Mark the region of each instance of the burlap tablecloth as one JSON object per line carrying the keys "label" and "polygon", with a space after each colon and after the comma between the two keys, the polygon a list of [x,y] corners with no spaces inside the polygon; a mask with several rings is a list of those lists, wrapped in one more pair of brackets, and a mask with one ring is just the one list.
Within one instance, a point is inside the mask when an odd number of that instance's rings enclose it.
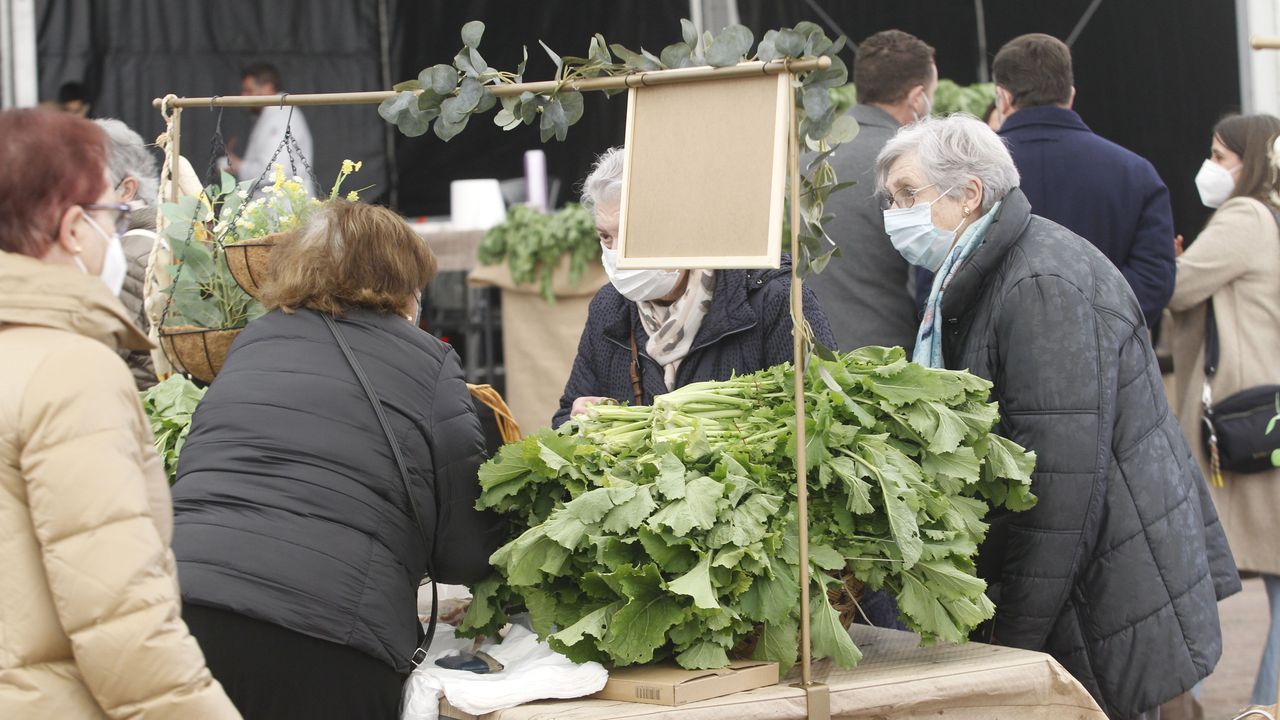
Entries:
{"label": "burlap tablecloth", "polygon": [[[855,670],[840,670],[826,661],[814,664],[814,679],[829,685],[832,718],[885,720],[1107,720],[1086,690],[1047,654],[981,644],[919,647],[916,634],[855,625],[851,633],[865,657]],[[599,700],[543,701],[485,715],[482,720],[619,720],[632,718],[686,720],[803,720],[806,716],[804,693],[790,685],[799,679],[795,670],[784,682],[765,688],[676,707]],[[442,707],[442,717],[468,717],[446,707]]]}

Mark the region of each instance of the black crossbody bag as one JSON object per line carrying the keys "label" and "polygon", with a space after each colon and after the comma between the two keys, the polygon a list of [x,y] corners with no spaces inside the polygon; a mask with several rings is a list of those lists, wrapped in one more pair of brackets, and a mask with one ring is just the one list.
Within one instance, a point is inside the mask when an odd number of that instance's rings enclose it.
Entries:
{"label": "black crossbody bag", "polygon": [[418,645],[410,659],[411,665],[415,668],[425,660],[437,627],[438,589],[431,561],[433,544],[427,536],[420,511],[412,489],[407,466],[382,404],[358,361],[337,325],[329,315],[321,312],[321,316],[331,332],[373,408],[392,451],[404,489],[410,505],[410,510],[422,540],[427,560],[427,571],[431,581],[432,595],[432,609],[429,624],[424,638]]}
{"label": "black crossbody bag", "polygon": [[[1205,357],[1204,367],[1205,379],[1202,394],[1202,439],[1209,462],[1214,485],[1222,486],[1221,471],[1246,474],[1274,470],[1273,455],[1280,448],[1280,432],[1272,433],[1272,421],[1280,412],[1280,385],[1258,385],[1243,390],[1215,403],[1210,388],[1210,382],[1216,373],[1219,360],[1219,339],[1212,297],[1207,301]],[[1273,209],[1272,214],[1280,224],[1280,218]]]}

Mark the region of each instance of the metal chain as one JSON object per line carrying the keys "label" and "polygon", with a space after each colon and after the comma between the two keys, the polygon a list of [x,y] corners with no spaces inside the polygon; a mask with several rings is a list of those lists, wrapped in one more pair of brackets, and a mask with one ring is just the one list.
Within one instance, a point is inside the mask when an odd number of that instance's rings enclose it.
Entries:
{"label": "metal chain", "polygon": [[[223,114],[226,108],[218,108],[215,128],[210,141],[209,161],[206,169],[205,178],[205,186],[213,184],[219,180],[220,174],[216,172],[217,168],[217,158],[227,155],[227,148],[222,129]],[[213,104],[219,96],[214,96],[211,100],[210,110],[213,111]]]}

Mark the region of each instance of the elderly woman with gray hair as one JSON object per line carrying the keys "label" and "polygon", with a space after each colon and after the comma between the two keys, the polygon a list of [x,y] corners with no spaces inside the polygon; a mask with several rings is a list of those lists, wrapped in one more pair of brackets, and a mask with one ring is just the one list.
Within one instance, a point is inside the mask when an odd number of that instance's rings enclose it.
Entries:
{"label": "elderly woman with gray hair", "polygon": [[[107,134],[107,178],[121,199],[132,207],[127,230],[120,238],[127,260],[127,274],[119,297],[136,324],[144,330],[149,326],[145,311],[144,280],[148,260],[156,239],[156,203],[158,199],[159,170],[156,158],[140,136],[119,119],[100,119],[93,121]],[[158,382],[149,351],[121,350],[120,354],[125,360],[139,389],[144,390]]]}
{"label": "elderly woman with gray hair", "polygon": [[1112,718],[1154,717],[1160,703],[1190,688],[1213,670],[1222,649],[1216,601],[1240,589],[1236,568],[1200,471],[1166,402],[1161,379],[1139,305],[1120,272],[1091,244],[1059,225],[1032,214],[1010,154],[995,133],[973,117],[953,116],[920,121],[901,130],[877,158],[877,178],[889,237],[906,259],[936,272],[915,349],[915,360],[929,366],[968,370],[993,382],[992,398],[1000,403],[999,431],[1038,454],[1032,489],[1040,500],[1034,509],[1016,514],[996,510],[986,519],[991,528],[979,554],[978,569],[998,610],[993,621],[979,630],[977,639],[1050,653],[1086,686]]}
{"label": "elderly woman with gray hair", "polygon": [[[612,148],[601,155],[583,185],[582,203],[593,211],[603,253],[602,260],[610,280],[592,300],[572,372],[552,424],[557,427],[595,403],[614,401],[648,404],[653,397],[694,382],[725,379],[791,360],[793,351],[790,309],[790,258],[784,256],[780,269],[746,270],[626,270],[617,268],[614,245],[619,226],[623,155],[622,148]],[[804,290],[805,315],[818,342],[834,348],[830,326],[812,291]]]}

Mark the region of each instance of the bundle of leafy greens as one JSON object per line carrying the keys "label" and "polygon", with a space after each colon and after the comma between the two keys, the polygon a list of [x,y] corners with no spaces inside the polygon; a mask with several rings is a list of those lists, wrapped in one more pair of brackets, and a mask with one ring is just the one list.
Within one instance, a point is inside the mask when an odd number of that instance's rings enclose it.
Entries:
{"label": "bundle of leafy greens", "polygon": [[[752,637],[754,658],[779,661],[785,671],[796,661],[800,620],[793,369],[782,365],[727,381],[692,384],[655,399],[653,407],[597,406],[587,416],[504,447],[481,471],[481,507],[494,509],[512,522],[515,538],[491,556],[496,573],[478,584],[462,632],[493,633],[513,610],[527,609],[535,630],[569,658],[627,665],[671,657],[688,669],[716,668],[727,664],[735,647]],[[959,641],[995,612],[972,562],[987,529],[983,519],[993,506],[1017,512],[1035,504],[1029,489],[1035,455],[991,431],[999,416],[996,405],[988,402],[990,383],[968,373],[926,368],[907,361],[902,350],[868,347],[832,360],[813,360],[806,372],[805,410],[812,592],[810,612],[814,654],[851,668],[861,657],[825,592],[849,572],[869,588],[887,590],[897,598],[904,621],[927,641]]]}
{"label": "bundle of leafy greens", "polygon": [[151,426],[156,448],[164,463],[165,472],[171,485],[175,482],[179,456],[188,434],[194,411],[207,390],[198,387],[184,376],[175,374],[141,393],[142,406]]}
{"label": "bundle of leafy greens", "polygon": [[541,295],[549,303],[555,303],[553,284],[554,273],[564,257],[569,257],[569,283],[576,284],[589,263],[598,263],[601,251],[592,213],[577,203],[569,203],[562,210],[547,214],[525,205],[515,205],[509,210],[505,221],[489,230],[478,249],[478,259],[485,264],[496,264],[506,259],[513,282],[524,284],[539,282]]}

